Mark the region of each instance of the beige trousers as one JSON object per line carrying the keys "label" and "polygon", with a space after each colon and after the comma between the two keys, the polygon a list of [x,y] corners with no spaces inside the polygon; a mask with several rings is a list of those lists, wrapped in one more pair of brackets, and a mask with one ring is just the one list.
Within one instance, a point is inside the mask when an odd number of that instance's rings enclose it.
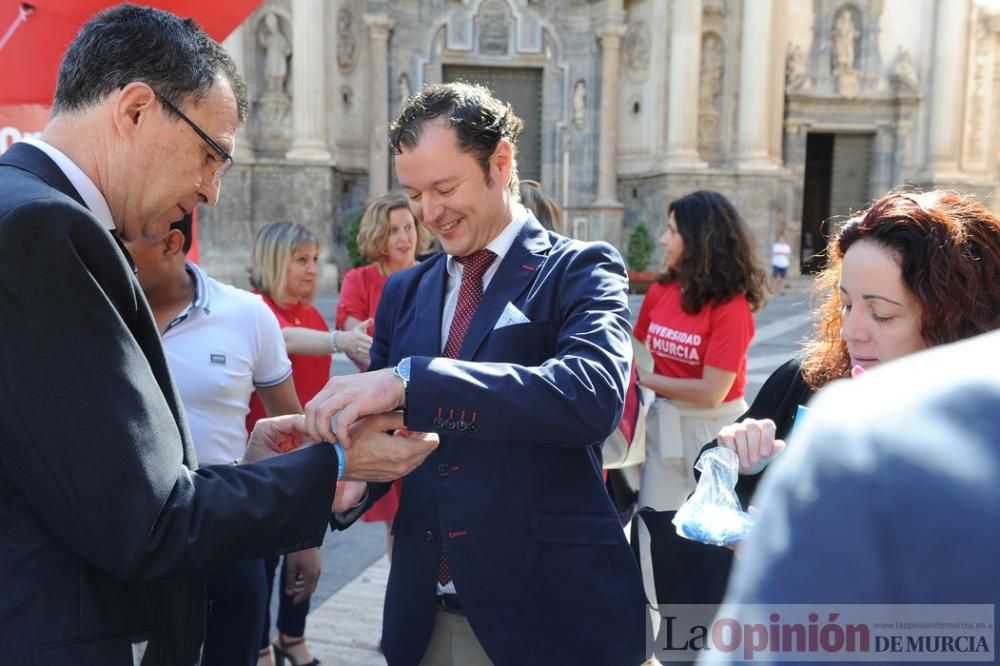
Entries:
{"label": "beige trousers", "polygon": [[[742,398],[728,402],[715,409],[698,408],[675,401],[658,398],[649,412],[646,431],[646,459],[642,466],[638,502],[639,507],[649,506],[658,511],[667,511],[679,509],[695,487],[693,465],[704,445],[716,438],[719,430],[732,423],[747,410],[747,404]],[[649,546],[649,535],[644,523],[639,523],[639,542],[640,562],[647,599],[656,604],[653,582],[653,569]]]}
{"label": "beige trousers", "polygon": [[427,650],[420,662],[420,666],[492,666],[493,662],[488,657],[465,616],[446,612],[438,607],[436,614],[431,637]]}

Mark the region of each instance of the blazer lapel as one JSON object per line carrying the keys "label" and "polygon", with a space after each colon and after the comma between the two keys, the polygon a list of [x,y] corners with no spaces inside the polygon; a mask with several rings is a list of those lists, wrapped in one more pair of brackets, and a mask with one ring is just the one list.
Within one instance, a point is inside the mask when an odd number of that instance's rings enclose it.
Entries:
{"label": "blazer lapel", "polygon": [[511,247],[503,259],[485,291],[464,339],[459,358],[468,360],[474,358],[508,303],[517,300],[521,293],[531,285],[539,268],[544,261],[551,246],[547,234],[534,217],[529,213],[529,220],[525,223]]}
{"label": "blazer lapel", "polygon": [[417,324],[416,339],[416,355],[440,356],[442,351],[441,334],[441,313],[443,312],[447,273],[446,264],[447,256],[442,252],[436,260],[436,265],[427,270],[421,278],[416,294],[416,320]]}

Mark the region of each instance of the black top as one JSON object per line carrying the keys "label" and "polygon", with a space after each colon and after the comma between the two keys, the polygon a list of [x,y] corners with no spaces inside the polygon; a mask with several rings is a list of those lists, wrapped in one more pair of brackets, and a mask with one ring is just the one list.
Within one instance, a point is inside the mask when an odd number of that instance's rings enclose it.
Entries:
{"label": "black top", "polygon": [[[785,439],[791,431],[799,405],[807,403],[815,392],[802,377],[799,358],[793,358],[777,368],[769,377],[748,409],[736,422],[741,422],[746,419],[772,419],[776,425],[775,439]],[[759,473],[751,475],[740,475],[736,488],[737,494],[744,509],[748,507],[766,468]],[[718,441],[714,440],[704,446],[701,453],[718,446]],[[696,469],[694,473],[696,479],[700,477],[700,473]]]}

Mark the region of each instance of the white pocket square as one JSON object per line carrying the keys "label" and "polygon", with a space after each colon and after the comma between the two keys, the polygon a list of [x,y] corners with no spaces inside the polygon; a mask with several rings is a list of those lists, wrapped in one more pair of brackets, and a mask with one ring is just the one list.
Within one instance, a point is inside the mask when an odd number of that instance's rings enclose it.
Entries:
{"label": "white pocket square", "polygon": [[492,330],[497,330],[506,327],[519,324],[530,323],[530,320],[515,306],[509,301],[504,310],[494,326]]}

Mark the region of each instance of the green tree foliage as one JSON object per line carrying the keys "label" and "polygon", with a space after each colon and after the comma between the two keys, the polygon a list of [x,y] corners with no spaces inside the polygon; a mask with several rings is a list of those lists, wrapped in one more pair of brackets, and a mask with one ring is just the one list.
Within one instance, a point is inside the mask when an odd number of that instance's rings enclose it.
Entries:
{"label": "green tree foliage", "polygon": [[654,241],[644,221],[640,221],[629,234],[625,258],[627,265],[631,270],[639,272],[646,271],[655,248]]}

